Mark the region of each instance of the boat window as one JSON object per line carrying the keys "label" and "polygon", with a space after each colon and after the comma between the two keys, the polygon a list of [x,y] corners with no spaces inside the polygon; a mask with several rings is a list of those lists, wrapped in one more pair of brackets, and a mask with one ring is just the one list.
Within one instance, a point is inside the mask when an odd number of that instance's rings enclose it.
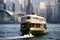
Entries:
{"label": "boat window", "polygon": [[26,16],[26,19],[30,19],[29,15],[27,18]]}
{"label": "boat window", "polygon": [[34,25],[35,24],[30,24],[30,28],[31,26],[33,29]]}
{"label": "boat window", "polygon": [[42,24],[39,26],[44,27],[46,28],[46,24]]}
{"label": "boat window", "polygon": [[34,24],[35,29],[36,28],[40,28],[40,24]]}
{"label": "boat window", "polygon": [[43,19],[38,19],[41,21],[43,21]]}
{"label": "boat window", "polygon": [[43,24],[39,25],[42,27],[43,27]]}

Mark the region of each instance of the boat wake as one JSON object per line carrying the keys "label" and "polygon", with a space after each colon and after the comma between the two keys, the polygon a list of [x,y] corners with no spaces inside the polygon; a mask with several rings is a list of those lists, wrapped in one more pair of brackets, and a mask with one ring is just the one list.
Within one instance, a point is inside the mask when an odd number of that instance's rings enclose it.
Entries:
{"label": "boat wake", "polygon": [[25,36],[20,36],[12,37],[8,37],[0,38],[0,40],[7,39],[13,39],[24,38],[30,38],[35,36],[32,35],[23,35]]}

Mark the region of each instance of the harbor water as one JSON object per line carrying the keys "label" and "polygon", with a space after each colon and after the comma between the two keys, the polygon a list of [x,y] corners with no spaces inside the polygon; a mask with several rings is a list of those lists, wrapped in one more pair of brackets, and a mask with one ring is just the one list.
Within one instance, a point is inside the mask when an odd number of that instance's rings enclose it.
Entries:
{"label": "harbor water", "polygon": [[[38,37],[28,37],[28,38],[21,38],[20,34],[22,33],[20,32],[20,24],[0,24],[0,40],[60,40],[60,24],[47,24],[47,33],[44,35],[43,36],[38,36]],[[18,38],[18,36],[20,36],[20,38]],[[8,37],[11,37],[10,39]],[[15,38],[13,38],[14,36]],[[25,37],[27,37],[25,36]],[[17,38],[16,38],[17,37]]]}

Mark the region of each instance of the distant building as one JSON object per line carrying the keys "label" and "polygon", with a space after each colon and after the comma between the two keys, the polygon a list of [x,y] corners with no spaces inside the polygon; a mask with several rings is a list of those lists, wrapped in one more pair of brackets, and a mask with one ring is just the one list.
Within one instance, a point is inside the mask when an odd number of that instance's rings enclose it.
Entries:
{"label": "distant building", "polygon": [[60,22],[60,0],[57,0],[58,10],[58,22]]}
{"label": "distant building", "polygon": [[26,0],[23,0],[24,4],[24,10],[26,13],[26,2],[27,4]]}
{"label": "distant building", "polygon": [[33,6],[31,2],[31,0],[27,0],[26,10],[26,14],[32,14],[33,12]]}
{"label": "distant building", "polygon": [[4,0],[0,0],[0,10],[6,10],[6,2]]}
{"label": "distant building", "polygon": [[20,23],[21,21],[21,17],[27,14],[25,13],[27,12],[22,11],[18,11],[16,12],[15,13],[15,21],[16,23]]}
{"label": "distant building", "polygon": [[[39,1],[35,0],[31,0],[32,2],[33,8],[33,12],[40,16],[46,17],[45,14],[46,16],[46,11],[45,0],[37,0]],[[43,6],[44,9],[40,9],[42,8],[39,6]]]}
{"label": "distant building", "polygon": [[12,14],[13,16],[13,13],[9,11],[4,10],[0,10],[0,24],[10,23],[11,19],[10,20],[11,16]]}
{"label": "distant building", "polygon": [[23,7],[22,3],[23,5],[23,0],[18,0],[19,5],[19,9],[20,11],[24,11]]}
{"label": "distant building", "polygon": [[20,4],[20,11],[24,11],[22,4]]}
{"label": "distant building", "polygon": [[52,12],[53,10],[52,17],[52,21],[53,23],[57,23],[58,21],[58,7],[57,0],[53,0],[52,4],[53,6],[52,10],[53,8]]}
{"label": "distant building", "polygon": [[51,5],[47,5],[47,22],[51,22],[52,14],[52,10],[50,6]]}
{"label": "distant building", "polygon": [[[57,2],[55,2],[56,0],[48,0],[47,3],[47,21],[49,22],[53,22],[54,20],[54,18],[56,14],[55,10],[56,12],[55,8],[56,10],[55,6],[56,8],[55,4],[56,5],[55,3]],[[56,15],[56,17],[57,17],[57,16]]]}
{"label": "distant building", "polygon": [[15,3],[12,3],[12,11],[15,12]]}
{"label": "distant building", "polygon": [[38,15],[42,16],[46,18],[46,3],[44,2],[40,2],[39,8]]}
{"label": "distant building", "polygon": [[56,23],[60,23],[60,0],[48,0],[47,3],[47,21],[49,22]]}

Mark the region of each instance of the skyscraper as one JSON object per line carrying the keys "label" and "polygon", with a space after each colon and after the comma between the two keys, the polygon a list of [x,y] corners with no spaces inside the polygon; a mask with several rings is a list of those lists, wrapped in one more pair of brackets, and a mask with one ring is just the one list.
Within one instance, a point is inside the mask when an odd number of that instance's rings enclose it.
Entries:
{"label": "skyscraper", "polygon": [[6,10],[6,0],[0,0],[0,10]]}
{"label": "skyscraper", "polygon": [[[54,10],[53,9],[52,20],[53,22],[58,22],[58,4],[57,4],[57,0],[54,0],[54,2],[51,3],[55,6],[53,7]],[[55,2],[55,3],[54,2]],[[54,3],[54,4],[53,3]]]}
{"label": "skyscraper", "polygon": [[23,1],[25,0],[18,0],[19,4],[19,7],[20,11],[23,11]]}
{"label": "skyscraper", "polygon": [[54,18],[55,12],[54,14],[55,10],[54,11],[55,7],[55,0],[48,0],[47,3],[47,21],[52,22]]}
{"label": "skyscraper", "polygon": [[6,10],[6,0],[4,0],[4,10]]}
{"label": "skyscraper", "polygon": [[26,0],[27,3],[26,8],[26,14],[32,14],[33,10],[33,6],[32,5],[31,0]]}
{"label": "skyscraper", "polygon": [[57,0],[58,8],[58,22],[60,22],[60,0]]}
{"label": "skyscraper", "polygon": [[21,9],[19,10],[23,11],[23,7],[21,3],[20,7],[21,5]]}
{"label": "skyscraper", "polygon": [[12,11],[15,12],[15,3],[12,3]]}
{"label": "skyscraper", "polygon": [[39,14],[40,12],[40,16],[46,17],[46,6],[45,8],[46,3],[44,2],[40,2],[39,9],[40,9]]}
{"label": "skyscraper", "polygon": [[26,12],[26,0],[23,0],[24,5],[23,3],[24,7],[24,11]]}

